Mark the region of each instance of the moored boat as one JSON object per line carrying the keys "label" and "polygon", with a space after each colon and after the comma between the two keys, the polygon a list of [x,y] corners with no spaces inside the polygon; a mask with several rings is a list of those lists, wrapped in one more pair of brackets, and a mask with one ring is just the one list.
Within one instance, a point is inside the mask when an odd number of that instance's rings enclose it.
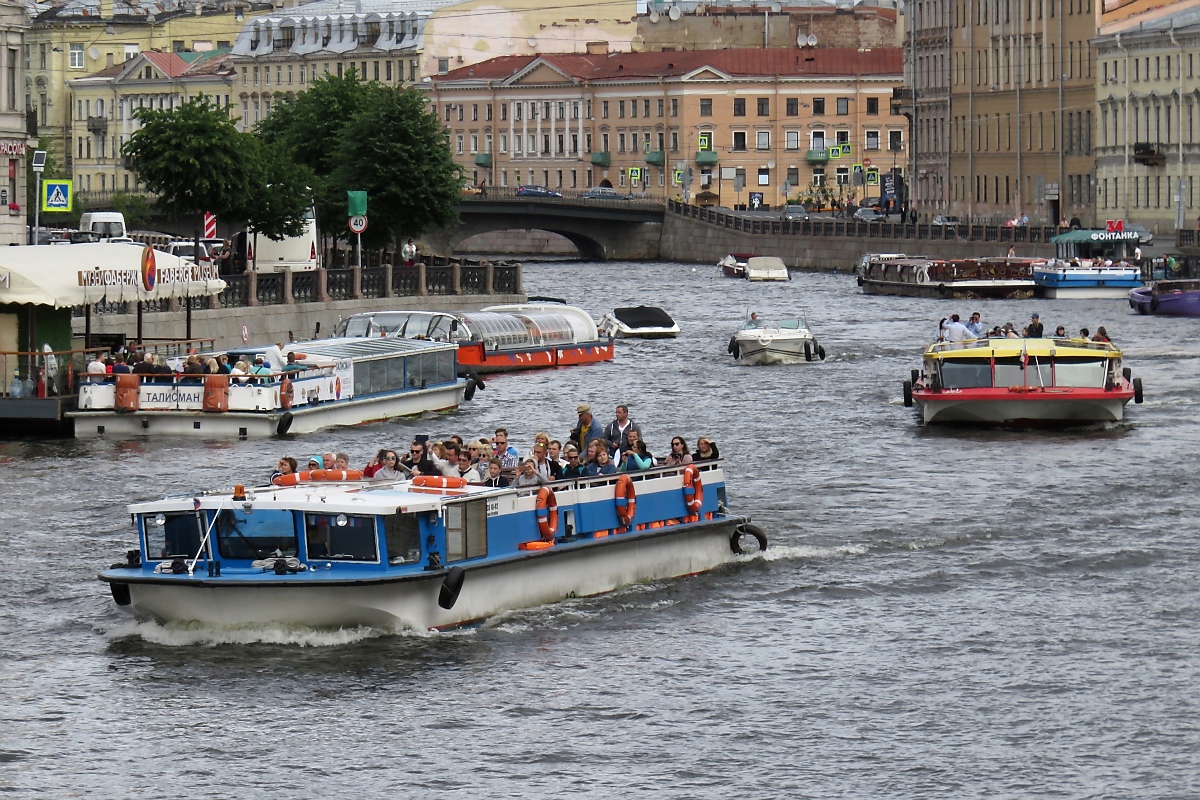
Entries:
{"label": "moored boat", "polygon": [[766,536],[746,518],[727,512],[723,467],[716,461],[556,483],[523,489],[465,485],[459,478],[419,477],[409,482],[364,482],[333,471],[303,474],[295,485],[179,496],[130,506],[139,542],[126,561],[100,573],[116,602],[143,620],[221,625],[288,624],[315,627],[369,626],[392,629],[443,630],[483,621],[496,613],[607,592],[624,585],[697,574],[733,560],[746,544],[766,548]]}
{"label": "moored boat", "polygon": [[754,254],[736,253],[732,253],[722,258],[718,263],[723,275],[727,277],[741,278],[745,278],[748,261],[756,256]]}
{"label": "moored boat", "polygon": [[936,342],[924,351],[923,370],[915,370],[902,387],[905,406],[920,405],[925,424],[997,425],[1019,427],[1062,427],[1122,421],[1124,407],[1130,401],[1143,402],[1142,381],[1121,365],[1122,352],[1111,343],[1072,339],[1028,338],[1024,339],[987,338],[957,343]]}
{"label": "moored boat", "polygon": [[825,351],[803,318],[783,319],[776,321],[763,321],[753,315],[731,339],[727,350],[734,358],[753,365],[796,364],[826,359]]}
{"label": "moored boat", "polygon": [[600,331],[612,338],[674,338],[678,336],[679,330],[678,324],[662,308],[647,306],[617,308],[603,317],[597,325]]}
{"label": "moored boat", "polygon": [[770,256],[756,256],[749,259],[746,265],[745,278],[750,281],[790,281],[790,275],[787,267],[781,258]]}
{"label": "moored boat", "polygon": [[1200,317],[1200,280],[1162,280],[1128,291],[1129,305],[1141,315],[1150,315]]}
{"label": "moored boat", "polygon": [[517,305],[493,306],[477,312],[450,313],[417,311],[387,311],[358,313],[342,320],[334,331],[337,336],[420,339],[455,343],[458,347],[458,365],[463,374],[484,373],[576,365],[613,360],[615,352],[612,336],[603,336],[590,316],[580,308],[558,303],[529,303]]}
{"label": "moored boat", "polygon": [[[263,355],[265,373],[251,376],[213,375],[155,375],[121,374],[95,377],[95,381],[80,384],[77,410],[73,413],[76,437],[166,435],[217,437],[249,437],[309,433],[329,427],[354,425],[429,412],[451,410],[474,394],[474,380],[458,378],[453,344],[399,339],[370,340],[339,338],[278,346],[246,347],[228,352],[230,363]],[[298,364],[289,368],[287,355],[293,354]]]}
{"label": "moored boat", "polygon": [[1082,265],[1056,260],[1038,264],[1032,267],[1037,296],[1048,298],[1115,298],[1126,297],[1130,290],[1142,286],[1141,272],[1138,267],[1119,264],[1095,266],[1089,263]]}
{"label": "moored boat", "polygon": [[945,260],[922,258],[888,258],[869,261],[864,272],[857,280],[865,294],[953,299],[1026,299],[1033,297],[1035,286],[1031,270],[1037,259],[1007,258]]}

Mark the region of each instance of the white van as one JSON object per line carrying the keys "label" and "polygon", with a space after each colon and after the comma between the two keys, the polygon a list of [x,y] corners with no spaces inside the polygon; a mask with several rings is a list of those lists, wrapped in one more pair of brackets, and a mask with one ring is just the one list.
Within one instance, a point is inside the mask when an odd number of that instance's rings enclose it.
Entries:
{"label": "white van", "polygon": [[127,237],[127,232],[124,218],[122,212],[105,211],[101,212],[85,212],[80,216],[79,230],[98,234],[101,242],[116,237]]}

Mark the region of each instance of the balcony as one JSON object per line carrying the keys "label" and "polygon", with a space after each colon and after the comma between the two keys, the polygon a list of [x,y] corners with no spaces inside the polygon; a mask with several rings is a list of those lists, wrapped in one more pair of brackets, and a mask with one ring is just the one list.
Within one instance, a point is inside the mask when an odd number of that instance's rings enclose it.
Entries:
{"label": "balcony", "polygon": [[487,168],[491,168],[493,164],[493,157],[491,153],[478,153],[474,155],[474,164],[477,166]]}
{"label": "balcony", "polygon": [[591,154],[591,163],[596,166],[607,168],[611,165],[611,151],[597,151],[592,153]]}
{"label": "balcony", "polygon": [[829,149],[811,149],[806,152],[806,162],[812,164],[823,164],[829,161]]}
{"label": "balcony", "polygon": [[699,166],[716,166],[719,161],[718,154],[714,151],[702,150],[695,153],[695,163]]}
{"label": "balcony", "polygon": [[1149,166],[1161,167],[1166,165],[1166,154],[1161,144],[1157,143],[1152,143],[1141,142],[1133,144],[1132,155],[1132,162]]}
{"label": "balcony", "polygon": [[105,135],[107,132],[107,118],[104,116],[88,116],[86,120],[86,126],[89,133],[97,135]]}
{"label": "balcony", "polygon": [[661,149],[656,151],[649,151],[645,153],[645,163],[653,166],[662,167],[665,163],[665,153]]}

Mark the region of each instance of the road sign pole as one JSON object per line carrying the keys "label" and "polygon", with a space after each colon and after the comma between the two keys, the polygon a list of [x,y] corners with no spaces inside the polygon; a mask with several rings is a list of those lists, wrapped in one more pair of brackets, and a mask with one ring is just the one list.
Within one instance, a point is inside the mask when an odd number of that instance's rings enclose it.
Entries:
{"label": "road sign pole", "polygon": [[32,244],[39,244],[40,240],[40,211],[41,199],[42,177],[42,171],[38,169],[37,176],[37,195],[34,202],[35,210],[35,217],[34,236]]}
{"label": "road sign pole", "polygon": [[361,272],[362,266],[362,254],[361,233],[356,234],[358,255],[358,267]]}

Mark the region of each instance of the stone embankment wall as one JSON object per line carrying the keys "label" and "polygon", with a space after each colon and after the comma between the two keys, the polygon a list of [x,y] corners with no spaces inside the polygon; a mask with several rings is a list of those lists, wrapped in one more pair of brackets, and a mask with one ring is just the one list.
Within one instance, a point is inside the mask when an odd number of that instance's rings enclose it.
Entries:
{"label": "stone embankment wall", "polygon": [[[1000,257],[1007,255],[1010,244],[999,242],[920,240],[915,239],[777,234],[755,234],[731,229],[668,212],[664,220],[660,254],[662,260],[713,264],[728,253],[748,253],[780,257],[790,268],[850,271],[865,254],[895,252],[939,258],[967,258]],[[1050,257],[1055,254],[1054,245],[1019,243],[1014,246],[1016,256]]]}

